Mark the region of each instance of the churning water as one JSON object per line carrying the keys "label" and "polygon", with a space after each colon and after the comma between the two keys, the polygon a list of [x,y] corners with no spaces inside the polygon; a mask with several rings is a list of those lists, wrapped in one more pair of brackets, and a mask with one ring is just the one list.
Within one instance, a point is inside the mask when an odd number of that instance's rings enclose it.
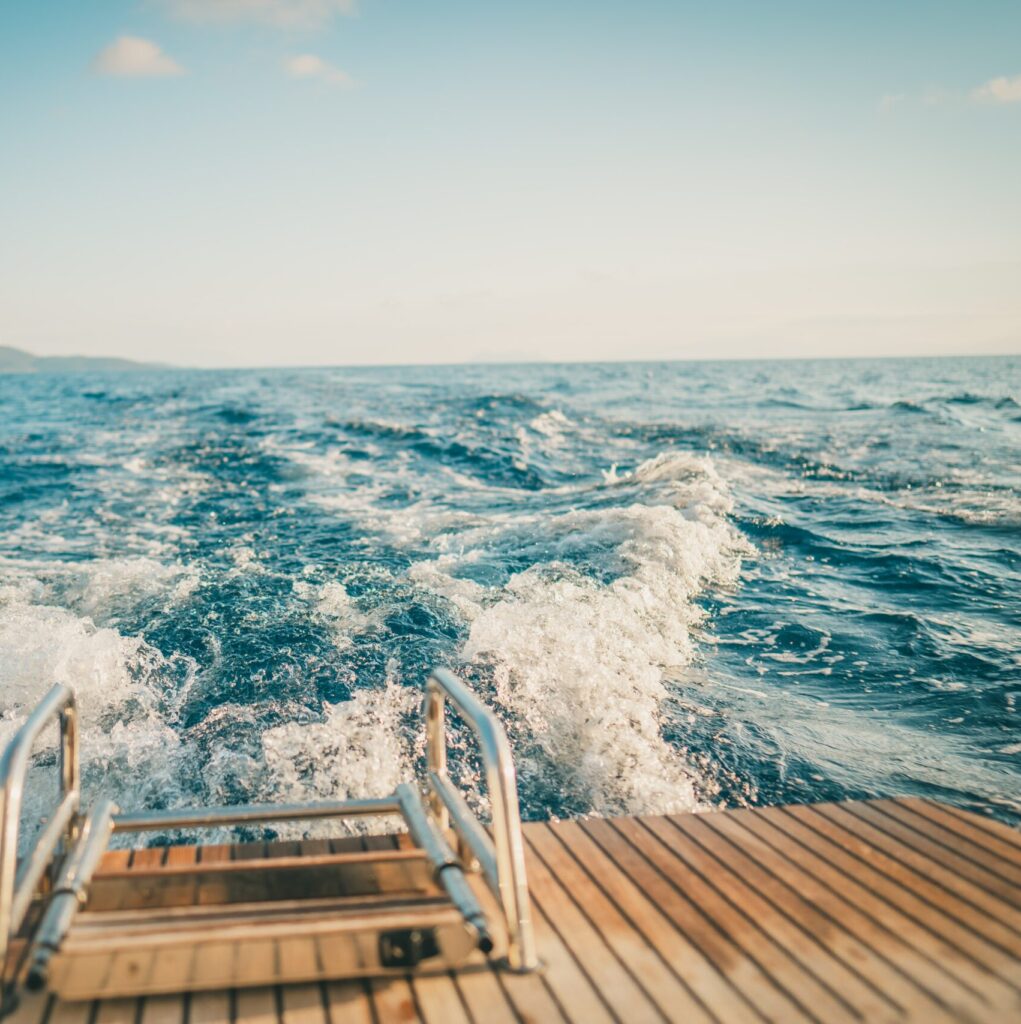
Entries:
{"label": "churning water", "polygon": [[[112,790],[125,808],[382,794],[413,773],[423,754],[417,714],[426,669],[441,662],[463,673],[501,713],[516,746],[525,816],[658,811],[868,795],[927,794],[1017,821],[1021,810],[1021,359],[1002,359],[159,372],[147,375],[0,376],[0,740],[56,679],[75,685],[83,708],[85,784]],[[468,785],[477,768],[460,733]],[[53,748],[42,751],[36,773],[41,778]]]}

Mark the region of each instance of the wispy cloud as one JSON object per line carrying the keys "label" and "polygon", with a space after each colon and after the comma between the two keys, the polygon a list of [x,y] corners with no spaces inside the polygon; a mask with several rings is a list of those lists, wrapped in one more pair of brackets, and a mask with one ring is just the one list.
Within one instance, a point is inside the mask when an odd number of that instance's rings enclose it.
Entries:
{"label": "wispy cloud", "polygon": [[1008,104],[1013,103],[1021,103],[1021,74],[1012,77],[1004,76],[995,77],[973,90],[971,94],[972,99],[979,102]]}
{"label": "wispy cloud", "polygon": [[895,94],[888,94],[882,97],[879,104],[880,111],[884,113],[888,113],[893,111],[907,103],[909,99],[908,95],[904,93],[899,93]]}
{"label": "wispy cloud", "polygon": [[351,15],[355,13],[356,0],[159,0],[162,6],[179,19],[202,23],[219,22],[254,21],[285,27],[317,27],[326,24],[336,15]]}
{"label": "wispy cloud", "polygon": [[91,66],[94,73],[107,76],[126,77],[166,77],[180,75],[185,69],[173,59],[164,53],[158,45],[147,39],[126,35],[118,38],[95,56]]}
{"label": "wispy cloud", "polygon": [[316,55],[310,54],[302,54],[289,57],[284,62],[284,68],[287,74],[294,78],[317,79],[337,86],[349,86],[353,84],[353,80],[350,75],[338,67]]}
{"label": "wispy cloud", "polygon": [[959,107],[969,103],[1000,104],[1021,103],[1021,75],[995,77],[965,93],[936,86],[932,86],[918,93],[903,93],[889,94],[880,99],[879,108],[882,113],[889,113],[901,108]]}

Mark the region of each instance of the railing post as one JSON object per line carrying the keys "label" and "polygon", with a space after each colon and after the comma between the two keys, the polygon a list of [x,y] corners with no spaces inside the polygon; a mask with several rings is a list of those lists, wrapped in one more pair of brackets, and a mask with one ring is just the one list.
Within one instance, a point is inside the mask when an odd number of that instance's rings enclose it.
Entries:
{"label": "railing post", "polygon": [[[445,669],[438,668],[432,672],[426,684],[427,754],[431,771],[446,781],[446,753],[443,726],[443,703],[448,698],[463,719],[474,730],[482,754],[492,810],[492,833],[496,864],[494,893],[501,903],[508,931],[508,963],[513,970],[527,971],[539,966],[531,920],[515,771],[509,742],[502,724],[462,681]],[[438,788],[434,784],[430,788],[430,805],[435,808],[437,802],[442,806],[444,828],[448,825],[447,805],[442,799]],[[436,752],[441,745],[443,749],[442,756]],[[464,838],[459,828],[459,841]]]}
{"label": "railing post", "polygon": [[[80,806],[77,708],[74,692],[67,686],[56,684],[31,712],[0,756],[0,971],[4,970],[11,937],[19,926],[30,901],[31,892],[45,870],[46,858],[66,852],[58,849],[77,835]],[[19,881],[17,868],[18,840],[25,778],[28,770],[32,748],[41,731],[54,718],[58,718],[60,729],[60,778],[61,800],[54,814],[66,817],[66,824],[61,831],[44,829],[34,850],[25,859],[27,869]],[[0,979],[0,989],[6,998],[8,985]],[[43,843],[50,844],[49,852],[41,847]]]}
{"label": "railing post", "polygon": [[[445,698],[442,690],[430,680],[427,684],[425,697],[426,711],[426,746],[428,770],[433,771],[440,775],[446,775],[447,767],[447,757],[445,727]],[[430,808],[441,830],[446,831],[449,826],[448,812],[438,794],[430,790],[429,798]]]}
{"label": "railing post", "polygon": [[[60,714],[60,769],[62,793],[81,792],[80,779],[79,715],[76,703],[73,702],[64,707]],[[80,809],[71,817],[65,832],[62,852],[66,852],[72,848],[80,832],[81,818]]]}

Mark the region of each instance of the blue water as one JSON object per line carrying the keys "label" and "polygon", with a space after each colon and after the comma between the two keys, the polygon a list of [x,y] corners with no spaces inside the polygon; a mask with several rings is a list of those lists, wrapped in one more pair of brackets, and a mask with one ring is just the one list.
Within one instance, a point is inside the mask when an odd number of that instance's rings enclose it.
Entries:
{"label": "blue water", "polygon": [[[6,737],[55,678],[75,684],[84,710],[86,786],[112,790],[125,807],[384,793],[422,763],[418,688],[430,664],[451,664],[475,684],[506,721],[519,760],[524,811],[530,817],[923,793],[1017,822],[1021,811],[1021,358],[986,359],[290,370],[0,377],[0,729]],[[477,788],[476,765],[458,731],[465,785]]]}

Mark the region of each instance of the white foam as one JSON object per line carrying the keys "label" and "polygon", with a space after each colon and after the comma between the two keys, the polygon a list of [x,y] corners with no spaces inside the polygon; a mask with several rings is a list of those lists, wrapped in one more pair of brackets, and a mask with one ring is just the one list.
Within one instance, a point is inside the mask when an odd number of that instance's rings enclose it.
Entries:
{"label": "white foam", "polygon": [[[43,584],[32,587],[7,587],[0,591],[0,692],[3,704],[0,714],[0,740],[7,742],[31,709],[56,682],[72,683],[77,694],[84,742],[82,752],[83,783],[89,795],[99,787],[129,808],[149,805],[154,796],[163,803],[183,799],[178,737],[168,721],[186,689],[194,666],[182,660],[174,665],[140,638],[123,636],[114,629],[97,627],[90,618],[61,607],[32,603]],[[31,771],[23,820],[38,823],[47,806],[52,787],[46,781],[54,772],[53,766],[39,763]],[[55,727],[40,738],[39,749],[52,749],[57,741]],[[186,683],[180,689],[183,668]]]}
{"label": "white foam", "polygon": [[[272,798],[287,800],[377,798],[391,794],[399,783],[412,779],[416,748],[410,719],[419,711],[420,694],[399,684],[391,666],[383,688],[357,691],[348,702],[325,706],[323,720],[307,724],[289,723],[266,730],[262,736],[263,760],[272,783]],[[370,819],[348,822],[351,831],[371,831],[377,824]],[[303,825],[281,834],[308,834],[308,829]],[[336,832],[336,823],[329,823],[325,830]]]}
{"label": "white foam", "polygon": [[293,585],[294,594],[310,602],[315,616],[330,627],[334,644],[341,651],[353,646],[354,638],[378,623],[378,617],[361,611],[342,583],[333,580],[319,585],[297,580]]}
{"label": "white foam", "polygon": [[[709,460],[671,453],[642,464],[629,474],[611,474],[608,487],[631,487],[664,504],[642,504],[550,516],[502,517],[441,544],[448,549],[439,559],[414,566],[411,577],[446,596],[471,624],[462,658],[491,673],[499,706],[508,713],[520,745],[540,750],[536,772],[557,772],[563,791],[595,812],[661,813],[698,807],[707,788],[690,761],[663,736],[664,707],[670,696],[669,681],[682,673],[696,654],[691,630],[703,617],[694,600],[707,585],[733,583],[748,546],[727,520],[731,498]],[[485,586],[457,576],[483,552],[507,546],[523,557],[546,556],[501,586]]]}

